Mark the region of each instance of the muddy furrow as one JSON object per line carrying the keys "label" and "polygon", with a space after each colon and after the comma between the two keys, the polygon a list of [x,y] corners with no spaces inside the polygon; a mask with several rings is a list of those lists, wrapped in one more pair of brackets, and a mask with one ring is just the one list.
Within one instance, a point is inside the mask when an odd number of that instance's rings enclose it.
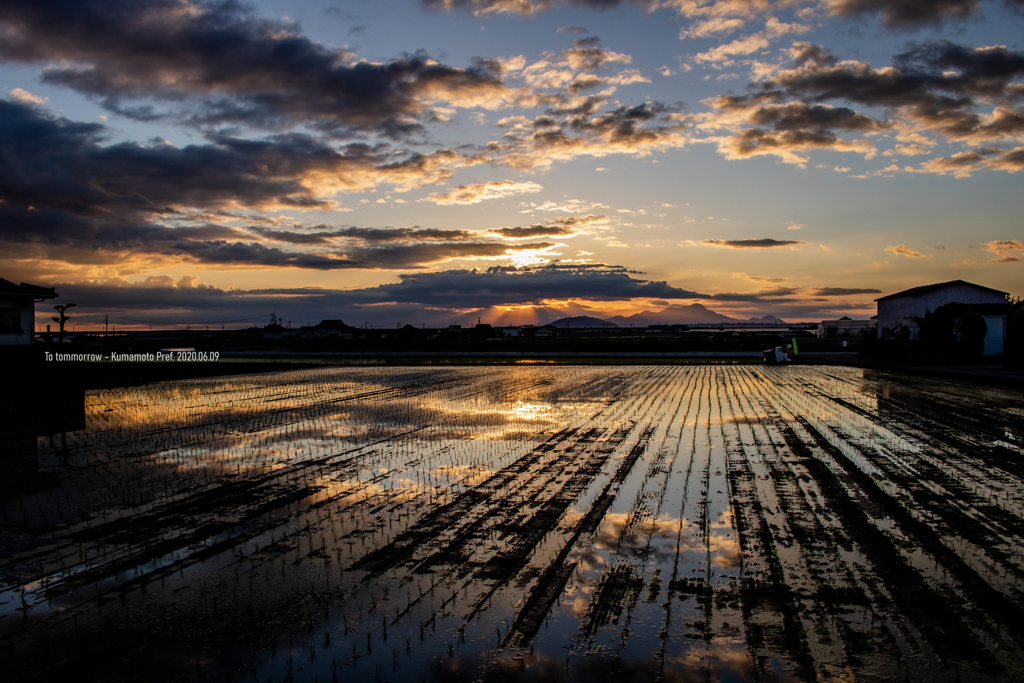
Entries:
{"label": "muddy furrow", "polygon": [[[995,673],[1002,669],[986,645],[978,640],[959,601],[951,594],[937,588],[917,569],[910,564],[890,535],[877,526],[882,520],[869,517],[863,505],[850,494],[857,491],[876,506],[886,507],[886,500],[892,500],[875,485],[873,481],[856,467],[841,467],[848,461],[841,451],[830,444],[808,424],[796,417],[797,421],[810,437],[806,441],[798,436],[790,422],[780,419],[775,422],[789,449],[807,471],[830,510],[841,522],[844,530],[857,545],[871,564],[872,571],[900,611],[924,637],[936,657],[944,659],[958,652],[958,660],[980,671]],[[807,442],[825,453],[842,468],[837,473],[813,454]],[[889,503],[887,513],[897,513],[903,508]],[[904,521],[910,516],[902,511]]]}
{"label": "muddy furrow", "polygon": [[762,668],[769,653],[786,653],[785,667],[803,677],[813,676],[816,666],[808,641],[808,623],[801,617],[805,598],[791,582],[799,566],[794,567],[794,552],[799,550],[794,543],[787,519],[781,514],[781,502],[772,478],[770,462],[776,454],[759,418],[762,410],[745,401],[749,387],[735,384],[741,380],[730,373],[731,386],[728,398],[738,419],[731,425],[735,430],[727,448],[730,501],[742,553],[741,606],[748,644],[755,655],[755,668]]}
{"label": "muddy furrow", "polygon": [[[972,604],[966,605],[955,598],[958,609],[943,609],[941,600],[926,607],[921,604],[922,597],[917,597],[917,592],[924,592],[922,588],[910,586],[905,602],[915,601],[925,624],[922,629],[940,652],[961,651],[978,651],[978,663],[991,665],[987,649],[978,644],[966,649],[960,639],[972,634],[979,619],[986,622],[990,618],[995,622],[988,635],[997,642],[1002,639],[999,632],[1006,632],[1019,642],[1024,636],[1024,610],[986,582],[953,550],[946,546],[932,528],[917,519],[879,488],[873,479],[867,476],[810,425],[802,422],[803,426],[815,441],[817,446],[827,451],[864,493],[884,509],[889,516],[900,525],[901,530],[913,539],[913,543],[933,556],[956,582],[955,588],[966,593]],[[906,562],[894,562],[895,548],[883,547],[886,559],[894,568],[885,568],[904,577]],[[950,619],[951,615],[961,611],[964,607],[971,608],[971,615],[961,615],[959,619]],[[893,590],[898,593],[904,589],[898,586]],[[978,608],[986,617],[977,613]]]}

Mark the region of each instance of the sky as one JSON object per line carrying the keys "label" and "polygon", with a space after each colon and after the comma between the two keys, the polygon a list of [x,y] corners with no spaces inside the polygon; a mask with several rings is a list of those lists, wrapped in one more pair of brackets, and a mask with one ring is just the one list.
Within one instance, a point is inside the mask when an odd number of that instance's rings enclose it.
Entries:
{"label": "sky", "polygon": [[[298,326],[329,318],[373,326],[542,323],[564,315],[614,316],[697,303],[740,320],[772,314],[790,321],[873,316],[877,297],[923,284],[959,279],[1024,295],[1024,0],[442,0],[205,2],[182,0],[5,0],[0,10],[0,278],[56,288],[77,326],[96,328],[107,317],[120,328],[181,324],[242,326],[277,316]],[[49,321],[49,304],[39,307],[38,324]]]}

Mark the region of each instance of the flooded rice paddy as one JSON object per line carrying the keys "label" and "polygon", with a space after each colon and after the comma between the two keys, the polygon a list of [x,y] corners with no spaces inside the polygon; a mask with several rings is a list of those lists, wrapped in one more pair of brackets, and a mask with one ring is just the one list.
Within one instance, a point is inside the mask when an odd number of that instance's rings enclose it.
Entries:
{"label": "flooded rice paddy", "polygon": [[6,680],[148,681],[744,681],[911,681],[1010,680],[1024,676],[1024,393],[839,367],[696,366],[622,367],[529,366],[493,368],[335,368],[177,382],[87,393],[85,430],[30,440],[35,469],[19,491],[3,499],[0,544],[0,663]]}

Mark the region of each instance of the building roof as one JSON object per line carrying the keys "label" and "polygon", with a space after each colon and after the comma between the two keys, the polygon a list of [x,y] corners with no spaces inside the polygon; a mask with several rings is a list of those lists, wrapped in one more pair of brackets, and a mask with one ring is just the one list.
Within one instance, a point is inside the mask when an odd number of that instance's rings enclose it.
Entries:
{"label": "building roof", "polygon": [[953,286],[965,286],[1000,294],[1005,296],[1007,292],[979,285],[961,280],[956,280],[917,287],[876,299],[875,302],[880,301],[898,298],[906,298],[919,296],[942,289]]}
{"label": "building roof", "polygon": [[30,296],[36,298],[56,298],[57,294],[54,288],[48,288],[24,283],[16,284],[7,280],[0,278],[0,294],[6,295],[25,296]]}

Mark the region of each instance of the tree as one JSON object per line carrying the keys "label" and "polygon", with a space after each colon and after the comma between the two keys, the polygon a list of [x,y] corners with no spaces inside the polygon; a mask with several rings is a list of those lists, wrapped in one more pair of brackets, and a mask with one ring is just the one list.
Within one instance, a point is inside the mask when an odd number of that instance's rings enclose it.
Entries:
{"label": "tree", "polygon": [[971,357],[983,355],[985,339],[988,330],[987,325],[982,317],[970,311],[963,304],[952,302],[939,307],[934,312],[926,311],[925,317],[916,319],[919,329],[918,336],[933,352],[945,355],[964,355]]}
{"label": "tree", "polygon": [[902,323],[896,323],[890,332],[890,338],[897,340],[904,341],[909,339],[911,331],[909,327]]}

